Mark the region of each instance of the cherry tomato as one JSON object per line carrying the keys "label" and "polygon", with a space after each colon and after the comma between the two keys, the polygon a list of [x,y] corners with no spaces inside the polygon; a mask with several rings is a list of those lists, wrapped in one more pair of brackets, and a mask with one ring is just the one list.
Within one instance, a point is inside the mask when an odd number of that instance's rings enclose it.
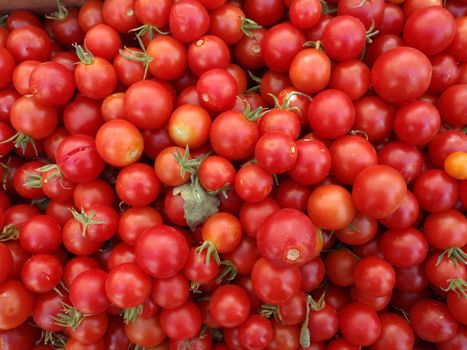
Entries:
{"label": "cherry tomato", "polygon": [[403,177],[395,169],[382,165],[374,165],[368,167],[360,172],[357,176],[353,184],[352,197],[356,207],[361,213],[377,219],[381,219],[386,217],[393,213],[398,207],[406,195],[407,187]]}
{"label": "cherry tomato", "polygon": [[304,265],[314,257],[314,249],[316,244],[317,238],[316,228],[312,221],[308,219],[306,215],[295,209],[280,209],[268,216],[260,226],[257,235],[257,243],[260,254],[271,263],[276,266],[284,267]]}
{"label": "cherry tomato", "polygon": [[377,94],[386,101],[393,103],[399,103],[408,102],[422,96],[428,88],[431,80],[432,70],[431,65],[427,57],[421,52],[416,49],[408,47],[398,47],[384,53],[377,59],[372,68],[371,73],[371,82]]}
{"label": "cherry tomato", "polygon": [[141,157],[143,150],[143,137],[135,125],[126,120],[116,119],[104,123],[100,128],[97,133],[95,141],[97,151],[104,161],[117,167],[123,167],[136,162]]}

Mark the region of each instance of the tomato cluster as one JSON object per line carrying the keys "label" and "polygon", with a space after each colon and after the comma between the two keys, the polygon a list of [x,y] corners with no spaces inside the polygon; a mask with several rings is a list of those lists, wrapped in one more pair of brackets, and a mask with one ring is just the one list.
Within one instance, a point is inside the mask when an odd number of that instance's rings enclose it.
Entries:
{"label": "tomato cluster", "polygon": [[0,30],[0,348],[4,350],[129,350],[358,350],[467,350],[467,1],[461,0],[332,0],[86,0],[81,8],[67,8],[58,0],[57,11],[44,18],[23,9],[2,17]]}

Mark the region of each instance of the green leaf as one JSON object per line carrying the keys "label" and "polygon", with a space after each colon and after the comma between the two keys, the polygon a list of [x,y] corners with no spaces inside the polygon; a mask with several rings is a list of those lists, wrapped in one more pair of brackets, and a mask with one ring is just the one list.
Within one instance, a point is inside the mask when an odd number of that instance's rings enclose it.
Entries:
{"label": "green leaf", "polygon": [[217,212],[218,212],[219,202],[217,196],[207,193],[202,187],[196,179],[192,183],[188,183],[173,189],[173,195],[181,195],[184,201],[184,206],[185,218],[191,229],[195,229],[199,225],[205,222],[207,218]]}

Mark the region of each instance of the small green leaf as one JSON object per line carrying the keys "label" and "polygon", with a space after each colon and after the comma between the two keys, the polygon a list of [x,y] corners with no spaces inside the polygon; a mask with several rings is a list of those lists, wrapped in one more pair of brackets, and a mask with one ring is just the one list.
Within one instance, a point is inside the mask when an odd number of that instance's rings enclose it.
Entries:
{"label": "small green leaf", "polygon": [[207,218],[217,212],[218,212],[219,202],[217,196],[207,193],[202,187],[196,179],[192,183],[188,183],[173,189],[173,195],[181,195],[184,201],[184,206],[185,218],[190,228],[194,229],[202,223],[204,223]]}

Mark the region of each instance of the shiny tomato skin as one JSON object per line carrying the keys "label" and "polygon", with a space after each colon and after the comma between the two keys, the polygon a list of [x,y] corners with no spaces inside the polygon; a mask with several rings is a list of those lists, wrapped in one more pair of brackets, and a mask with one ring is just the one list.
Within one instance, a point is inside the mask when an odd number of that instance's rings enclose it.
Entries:
{"label": "shiny tomato skin", "polygon": [[173,228],[165,225],[160,225],[144,232],[136,241],[135,250],[137,261],[140,267],[147,273],[154,277],[163,278],[170,278],[182,269],[188,256],[188,245],[182,234]]}
{"label": "shiny tomato skin", "polygon": [[90,0],[85,2],[79,11],[78,17],[79,23],[81,27],[84,31],[87,31],[96,25],[100,23],[104,23],[103,15],[102,12],[103,2],[99,0]]}
{"label": "shiny tomato skin", "polygon": [[255,240],[247,236],[243,236],[242,240],[238,246],[233,250],[223,255],[224,259],[231,261],[235,266],[238,274],[243,275],[247,275],[251,274],[251,270],[256,262],[260,257],[256,244]]}
{"label": "shiny tomato skin", "polygon": [[381,0],[375,0],[366,2],[361,5],[355,0],[344,0],[342,1],[337,1],[338,5],[338,15],[346,15],[353,16],[357,18],[364,24],[367,29],[374,25],[375,28],[379,28],[380,25],[383,20],[384,14],[385,2]]}
{"label": "shiny tomato skin", "polygon": [[467,55],[466,53],[467,41],[465,37],[465,34],[467,30],[467,21],[464,15],[463,17],[456,18],[456,32],[453,40],[447,49],[446,53],[453,55],[458,62],[467,62]]}
{"label": "shiny tomato skin", "polygon": [[116,181],[115,188],[118,196],[126,203],[133,206],[144,206],[149,204],[155,200],[161,191],[161,183],[157,177],[152,167],[148,165],[140,163],[134,163],[122,169],[118,175]]}
{"label": "shiny tomato skin", "polygon": [[328,84],[331,76],[331,62],[328,56],[323,51],[311,48],[309,49],[305,49],[299,52],[293,59],[290,65],[289,76],[294,87],[303,92],[309,94],[318,92],[325,88]]}
{"label": "shiny tomato skin", "polygon": [[154,1],[148,0],[135,0],[135,12],[136,16],[141,23],[154,25],[156,27],[161,29],[166,27],[169,21],[170,9],[172,5],[172,2],[165,0]]}
{"label": "shiny tomato skin", "polygon": [[136,127],[146,129],[155,129],[160,127],[167,122],[172,111],[173,105],[172,99],[169,90],[162,84],[156,81],[149,80],[145,80],[134,83],[126,92],[124,98],[124,106],[127,116],[128,121],[134,124]]}
{"label": "shiny tomato skin", "polygon": [[369,347],[373,350],[400,349],[411,349],[414,347],[415,339],[414,333],[407,320],[395,313],[385,312],[379,315],[381,322],[382,331],[376,342]]}
{"label": "shiny tomato skin", "polygon": [[439,168],[443,168],[446,158],[452,153],[458,151],[467,152],[467,136],[461,132],[457,130],[446,130],[444,131],[440,131],[433,139],[430,143],[428,150],[430,160],[435,166]]}
{"label": "shiny tomato skin", "polygon": [[[403,38],[405,43],[410,46],[420,50],[430,56],[441,52],[449,46],[454,38],[456,31],[456,25],[454,17],[448,10],[438,6],[430,6],[416,11],[408,17],[403,30]],[[419,40],[422,38],[428,38],[429,36],[430,40]],[[439,28],[439,30],[433,30],[433,28]]]}
{"label": "shiny tomato skin", "polygon": [[296,142],[298,152],[297,153],[297,159],[291,169],[289,169],[288,173],[292,179],[302,185],[316,185],[325,179],[331,169],[331,156],[329,150],[323,142],[313,139],[303,139]]}
{"label": "shiny tomato skin", "polygon": [[79,134],[68,136],[57,149],[56,158],[57,164],[65,177],[73,182],[82,183],[96,179],[104,169],[105,163],[99,155],[96,146],[95,140],[90,136]]}
{"label": "shiny tomato skin", "polygon": [[345,135],[335,140],[329,148],[332,160],[332,173],[338,180],[346,184],[352,184],[360,171],[369,166],[377,164],[377,155],[375,150],[371,143],[366,140],[362,137],[354,135]]}
{"label": "shiny tomato skin", "polygon": [[209,33],[217,36],[223,40],[228,45],[232,45],[241,40],[244,36],[241,29],[242,25],[242,19],[245,15],[242,9],[230,3],[226,3],[210,12],[210,24]]}
{"label": "shiny tomato skin", "polygon": [[263,40],[261,49],[265,64],[270,69],[276,72],[282,72],[286,73],[289,69],[291,63],[295,56],[302,48],[305,41],[305,38],[299,29],[288,23],[281,23],[274,26],[268,30]]}
{"label": "shiny tomato skin", "polygon": [[192,43],[188,50],[187,57],[188,65],[190,69],[196,76],[200,76],[207,71],[211,69],[218,68],[226,69],[230,62],[230,52],[228,46],[224,43],[222,39],[214,35],[205,35],[198,40]]}
{"label": "shiny tomato skin", "polygon": [[169,135],[173,142],[178,146],[183,147],[187,146],[191,149],[195,149],[205,144],[209,137],[209,133],[211,125],[211,118],[208,112],[203,107],[187,104],[185,104],[180,106],[172,113],[168,122],[168,129]]}
{"label": "shiny tomato skin", "polygon": [[265,303],[273,305],[277,305],[284,304],[291,300],[299,291],[301,282],[301,275],[298,267],[291,267],[287,268],[277,267],[273,265],[263,258],[260,258],[256,263],[253,268],[251,277],[255,294]]}
{"label": "shiny tomato skin", "polygon": [[6,47],[18,63],[28,60],[32,60],[45,61],[49,59],[51,52],[51,42],[49,37],[44,30],[35,26],[26,26],[20,28],[14,29],[9,35],[7,40]]}
{"label": "shiny tomato skin", "polygon": [[116,167],[123,167],[136,162],[141,157],[143,150],[143,138],[136,126],[126,120],[116,119],[103,124],[98,131],[95,139],[97,151],[104,161]]}
{"label": "shiny tomato skin", "polygon": [[440,94],[449,87],[459,82],[461,75],[461,69],[458,65],[454,57],[450,55],[444,53],[430,57],[430,61],[432,66],[432,77],[428,91],[428,93],[433,94]]}
{"label": "shiny tomato skin", "polygon": [[63,270],[59,260],[54,256],[47,254],[37,254],[30,258],[24,265],[21,272],[23,284],[30,290],[36,293],[42,293],[50,291],[57,286],[61,279]]}
{"label": "shiny tomato skin", "polygon": [[140,24],[135,13],[135,0],[111,0],[109,1],[105,1],[102,8],[102,15],[105,22],[122,33],[128,33],[132,29],[137,28]]}
{"label": "shiny tomato skin", "polygon": [[224,212],[219,212],[212,215],[207,219],[202,228],[202,237],[204,241],[209,241],[213,243],[219,253],[227,253],[233,250],[240,244],[242,236],[242,230],[240,222],[234,215]]}
{"label": "shiny tomato skin", "polygon": [[283,16],[285,9],[285,5],[283,1],[273,0],[246,0],[243,6],[243,9],[248,18],[252,19],[257,23],[261,25],[266,27],[270,27],[279,22]]}
{"label": "shiny tomato skin", "polygon": [[143,304],[150,294],[152,285],[151,278],[145,273],[134,263],[126,263],[117,266],[110,270],[108,275],[106,276],[105,287],[106,294],[112,304],[123,309],[128,309]]}
{"label": "shiny tomato skin", "polygon": [[355,101],[362,97],[367,91],[370,85],[370,70],[365,64],[358,60],[354,59],[348,61],[342,62],[333,67],[329,84],[331,88],[339,90],[345,93],[354,101]]}
{"label": "shiny tomato skin", "polygon": [[256,238],[257,234],[259,228],[267,217],[279,209],[278,205],[271,197],[267,197],[263,200],[258,202],[252,203],[246,202],[242,203],[239,214],[239,218],[242,225],[243,232],[247,235],[251,237]]}
{"label": "shiny tomato skin", "polygon": [[250,315],[246,321],[238,328],[239,340],[241,345],[248,349],[263,349],[270,343],[273,338],[273,328],[270,321],[262,315]]}
{"label": "shiny tomato skin", "polygon": [[405,197],[402,201],[396,211],[391,214],[387,217],[379,220],[380,223],[389,228],[394,229],[398,229],[407,228],[416,222],[419,217],[420,210],[417,198],[412,192],[408,191],[407,192]]}
{"label": "shiny tomato skin", "polygon": [[[46,62],[38,65],[32,72],[30,78],[30,87],[35,98],[42,104],[51,106],[62,105],[69,101],[72,96],[73,96],[75,88],[74,78],[71,72],[70,72],[61,64],[53,62]],[[53,80],[53,84],[49,83]]]}
{"label": "shiny tomato skin", "polygon": [[308,109],[308,120],[311,127],[318,137],[321,137],[327,139],[334,139],[344,135],[350,130],[355,120],[355,109],[351,100],[348,96],[339,90],[328,89],[321,92],[312,99]]}
{"label": "shiny tomato skin", "polygon": [[255,157],[260,167],[272,174],[277,174],[286,172],[295,164],[297,157],[297,146],[293,139],[288,135],[279,131],[273,131],[262,134],[255,147]]}
{"label": "shiny tomato skin", "polygon": [[467,124],[467,119],[465,111],[467,107],[465,100],[467,95],[467,84],[457,84],[447,88],[441,95],[438,101],[438,108],[443,122],[456,127],[460,127]]}
{"label": "shiny tomato skin", "polygon": [[427,102],[421,101],[415,101],[405,105],[397,111],[394,121],[394,127],[395,133],[398,139],[407,143],[418,146],[424,145],[430,142],[435,137],[439,130],[441,124],[441,120],[439,112],[435,106]]}
{"label": "shiny tomato skin", "polygon": [[234,46],[234,54],[236,62],[245,68],[250,69],[258,69],[264,67],[264,61],[262,55],[261,46],[265,35],[267,31],[263,27],[258,29],[253,29],[252,32],[253,36],[250,37],[243,35],[241,39]]}
{"label": "shiny tomato skin", "polygon": [[388,261],[398,267],[403,268],[408,268],[422,263],[425,259],[428,253],[429,246],[426,237],[418,230],[409,226],[408,228],[386,231],[381,237],[379,244],[381,250],[387,261]]}
{"label": "shiny tomato skin", "polygon": [[341,62],[350,60],[357,57],[365,46],[366,38],[365,28],[362,22],[358,19],[352,16],[344,15],[340,15],[330,20],[323,32],[322,42],[324,50],[332,59]]}
{"label": "shiny tomato skin", "polygon": [[174,80],[180,78],[185,71],[187,64],[187,53],[185,48],[181,42],[170,36],[158,36],[151,41],[147,47],[147,53],[149,57],[153,59],[149,65],[149,70],[154,77],[164,80]]}
{"label": "shiny tomato skin", "polygon": [[238,112],[229,111],[222,113],[215,118],[212,124],[210,132],[210,142],[215,152],[219,155],[231,160],[240,160],[245,158],[251,154],[254,150],[255,145],[258,139],[258,128],[256,123],[249,121],[242,113]]}
{"label": "shiny tomato skin", "polygon": [[164,309],[161,314],[160,320],[161,322],[161,327],[164,333],[170,338],[174,340],[187,340],[192,338],[198,334],[201,327],[202,320],[200,311],[196,304],[191,301],[187,301],[182,305],[180,307],[168,310]]}
{"label": "shiny tomato skin", "polygon": [[373,256],[368,256],[357,262],[353,271],[355,287],[361,292],[374,297],[381,297],[390,294],[395,285],[396,277],[395,272],[390,263],[383,259]]}
{"label": "shiny tomato skin", "polygon": [[93,315],[102,313],[106,311],[110,305],[110,302],[105,293],[105,281],[107,274],[105,271],[98,269],[90,269],[83,272],[75,278],[70,287],[69,297],[73,306],[80,312]]}
{"label": "shiny tomato skin", "polygon": [[375,311],[368,306],[358,303],[347,304],[340,312],[339,317],[339,327],[345,339],[356,346],[368,346],[375,342],[381,333],[381,323],[378,316]]}
{"label": "shiny tomato skin", "polygon": [[215,323],[222,327],[236,327],[241,325],[248,317],[250,310],[250,303],[248,295],[243,288],[235,285],[225,285],[217,288],[212,295],[209,304],[209,314]]}
{"label": "shiny tomato skin", "polygon": [[45,215],[36,215],[31,218],[20,227],[19,238],[19,242],[24,249],[29,252],[34,254],[45,253],[51,254],[57,251],[62,241],[62,234],[61,229],[56,220],[49,216]]}
{"label": "shiny tomato skin", "polygon": [[241,168],[236,174],[234,184],[234,188],[239,197],[245,201],[251,203],[259,202],[266,198],[271,192],[273,188],[273,179],[272,175],[268,173],[256,164],[248,164]]}
{"label": "shiny tomato skin", "polygon": [[12,329],[21,325],[32,313],[34,301],[33,300],[33,293],[26,288],[21,282],[13,280],[8,280],[0,284],[0,299],[2,307],[0,310],[0,330],[4,331]]}
{"label": "shiny tomato skin", "polygon": [[114,68],[110,62],[100,57],[94,57],[90,64],[80,63],[77,66],[74,73],[76,85],[78,90],[83,96],[99,100],[103,99],[112,93],[115,89],[117,85],[117,75]]}
{"label": "shiny tomato skin", "polygon": [[432,169],[426,171],[419,176],[414,183],[413,190],[414,193],[417,198],[421,208],[430,212],[441,212],[450,209],[455,205],[459,193],[457,181],[450,177],[444,170],[436,169]]}
{"label": "shiny tomato skin", "polygon": [[456,333],[458,328],[458,324],[455,318],[450,313],[446,305],[439,301],[428,299],[418,301],[411,309],[409,315],[413,330],[417,336],[424,340],[432,342],[440,342],[445,341],[453,337]]}
{"label": "shiny tomato skin", "polygon": [[424,223],[424,233],[431,246],[437,249],[447,249],[450,247],[463,247],[467,242],[467,219],[459,211],[450,209],[446,211],[437,213],[432,213],[427,216]]}
{"label": "shiny tomato skin", "polygon": [[41,104],[39,101],[32,96],[23,96],[17,100],[12,107],[10,113],[10,121],[13,127],[18,131],[26,134],[36,139],[43,139],[50,135],[56,128],[58,124],[58,112],[52,107]]}
{"label": "shiny tomato skin", "polygon": [[172,6],[170,12],[169,23],[170,31],[174,37],[183,43],[187,43],[195,41],[207,32],[210,24],[209,14],[204,6],[199,2],[195,0],[181,0]]}
{"label": "shiny tomato skin", "polygon": [[416,49],[408,47],[398,47],[382,54],[376,61],[371,70],[371,82],[377,94],[386,101],[393,103],[399,103],[408,102],[422,96],[428,88],[431,80],[432,70],[430,62],[423,53]]}
{"label": "shiny tomato skin", "polygon": [[357,208],[361,213],[377,219],[381,219],[390,215],[395,211],[405,197],[407,190],[407,186],[403,177],[395,169],[382,165],[374,165],[362,170],[357,176],[353,184],[352,197]]}
{"label": "shiny tomato skin", "polygon": [[213,68],[203,73],[200,77],[196,85],[196,90],[197,90],[201,105],[211,111],[216,112],[221,112],[229,110],[234,105],[238,91],[238,86],[236,81],[232,75],[225,69],[217,68]]}
{"label": "shiny tomato skin", "polygon": [[313,258],[316,241],[317,229],[311,220],[303,213],[295,209],[280,209],[267,217],[259,228],[256,239],[260,254],[271,263],[277,266],[282,267],[299,266],[305,264]]}
{"label": "shiny tomato skin", "polygon": [[378,160],[379,164],[389,166],[397,170],[404,178],[407,183],[411,183],[422,173],[424,164],[423,161],[423,156],[419,149],[415,146],[401,141],[387,142],[379,151],[378,156]]}
{"label": "shiny tomato skin", "polygon": [[5,88],[12,79],[13,75],[13,72],[16,66],[15,60],[14,59],[10,52],[6,49],[2,47],[0,47],[0,57],[1,69],[0,88]]}
{"label": "shiny tomato skin", "polygon": [[151,297],[154,302],[158,305],[165,309],[169,309],[178,307],[182,305],[188,299],[190,292],[190,288],[188,280],[180,273],[179,273],[169,278],[163,279],[155,279],[153,282],[153,287],[151,293]]}

